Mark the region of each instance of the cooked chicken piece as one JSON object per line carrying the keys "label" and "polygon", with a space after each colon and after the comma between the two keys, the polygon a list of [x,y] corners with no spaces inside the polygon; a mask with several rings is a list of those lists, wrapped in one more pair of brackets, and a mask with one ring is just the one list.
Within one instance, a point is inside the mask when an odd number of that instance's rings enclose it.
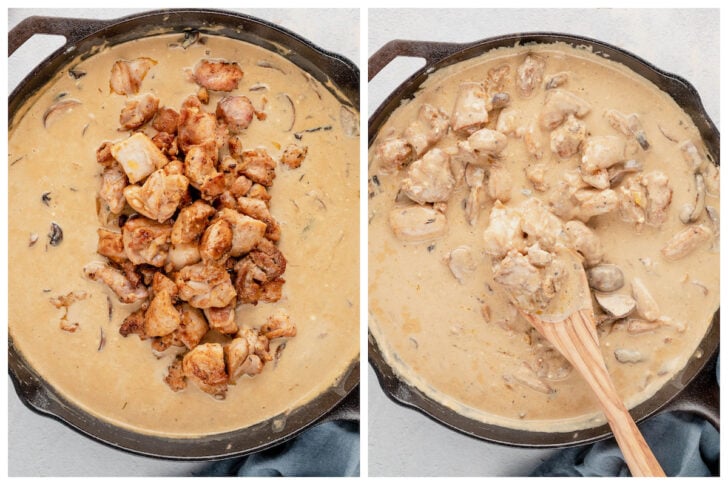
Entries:
{"label": "cooked chicken piece", "polygon": [[215,163],[218,158],[218,148],[222,145],[223,139],[222,132],[227,130],[223,127],[218,128],[216,117],[214,114],[205,112],[195,108],[183,108],[180,113],[178,124],[178,145],[184,152],[188,152],[193,146],[198,145],[206,148],[208,154]]}
{"label": "cooked chicken piece", "polygon": [[562,124],[570,114],[582,119],[591,111],[591,105],[571,92],[561,89],[554,89],[548,91],[540,117],[540,123],[543,128],[548,130],[552,130]]}
{"label": "cooked chicken piece", "polygon": [[442,150],[436,148],[429,151],[420,159],[412,163],[408,168],[407,177],[402,180],[401,188],[402,192],[415,202],[422,204],[430,202],[443,202],[448,200],[455,185],[455,181],[450,170],[449,156]]}
{"label": "cooked chicken piece", "polygon": [[303,162],[306,156],[308,151],[308,147],[299,145],[294,143],[287,146],[281,156],[280,162],[292,169],[298,168]]}
{"label": "cooked chicken piece", "polygon": [[478,154],[474,152],[467,142],[468,141],[459,141],[456,146],[449,146],[444,149],[445,153],[450,156],[450,169],[455,181],[456,188],[462,182],[465,175],[466,168],[468,165],[486,167],[487,165],[487,160],[479,160]]}
{"label": "cooked chicken piece", "polygon": [[237,212],[236,210],[230,209],[221,209],[216,217],[227,222],[230,226],[232,230],[232,245],[229,253],[233,257],[238,257],[250,251],[258,245],[264,237],[266,229],[266,223],[262,221]]}
{"label": "cooked chicken piece", "polygon": [[526,176],[529,181],[533,184],[534,189],[541,191],[546,191],[549,187],[545,180],[545,177],[547,165],[546,163],[541,162],[539,163],[530,164],[525,170]]}
{"label": "cooked chicken piece", "polygon": [[482,156],[486,156],[490,158],[497,158],[507,145],[508,141],[507,137],[503,134],[497,131],[485,128],[475,132],[467,138],[467,142],[470,148]]}
{"label": "cooked chicken piece", "polygon": [[265,362],[273,360],[273,356],[269,353],[270,347],[269,339],[259,333],[256,329],[246,328],[242,328],[238,334],[238,336],[247,339],[250,353],[258,356]]}
{"label": "cooked chicken piece", "polygon": [[270,303],[276,302],[280,300],[282,296],[282,288],[285,281],[283,278],[279,278],[267,282],[260,287],[259,301]]}
{"label": "cooked chicken piece", "polygon": [[555,259],[545,268],[540,269],[530,263],[527,257],[516,250],[509,250],[504,259],[494,265],[494,271],[493,275],[494,281],[504,287],[517,307],[533,312],[545,308],[548,304],[559,291],[565,275],[565,267],[560,260]]}
{"label": "cooked chicken piece", "polygon": [[204,308],[204,314],[211,329],[220,332],[220,333],[232,335],[238,333],[238,326],[235,320],[235,300],[231,304],[223,308]]}
{"label": "cooked chicken piece", "polygon": [[517,130],[521,122],[520,112],[514,108],[510,107],[504,109],[499,113],[495,129],[507,136],[517,136]]}
{"label": "cooked chicken piece", "polygon": [[233,133],[239,133],[248,127],[252,121],[255,114],[255,110],[250,99],[245,96],[227,96],[218,101],[216,112],[217,117],[225,122],[229,130]]}
{"label": "cooked chicken piece", "polygon": [[565,123],[551,132],[550,138],[551,140],[550,145],[552,152],[563,158],[567,158],[577,154],[586,138],[586,125],[570,114],[567,118]]}
{"label": "cooked chicken piece", "polygon": [[488,100],[484,87],[482,83],[472,82],[464,82],[459,85],[458,94],[456,98],[455,104],[451,118],[452,127],[454,131],[464,134],[470,134],[479,129],[484,127],[488,120],[488,112],[487,108]]}
{"label": "cooked chicken piece", "polygon": [[469,195],[465,201],[465,206],[464,208],[466,217],[470,225],[475,225],[485,202],[485,169],[479,166],[468,164],[465,170],[465,179],[467,184],[470,189]]}
{"label": "cooked chicken piece", "polygon": [[154,296],[145,314],[144,325],[144,333],[150,337],[158,337],[170,334],[177,329],[181,321],[180,314],[174,306],[171,295],[167,291],[162,291]]}
{"label": "cooked chicken piece", "polygon": [[[176,136],[165,132],[158,132],[151,140],[160,151],[171,160],[174,159],[179,152]],[[171,164],[168,164],[163,167],[166,173],[170,173],[167,167]],[[180,172],[183,173],[184,169]]]}
{"label": "cooked chicken piece", "polygon": [[602,247],[601,242],[594,232],[582,222],[574,220],[565,223],[564,228],[570,239],[570,246],[577,250],[585,259],[586,267],[594,266],[600,263],[604,255],[604,251]]}
{"label": "cooked chicken piece", "polygon": [[232,247],[233,234],[231,226],[225,219],[217,219],[206,228],[201,238],[199,245],[199,250],[201,258],[205,262],[221,264],[230,256],[230,251]]}
{"label": "cooked chicken piece", "polygon": [[249,179],[243,175],[241,175],[234,178],[233,182],[229,186],[229,190],[230,194],[234,197],[241,197],[248,193],[248,191],[253,187],[253,182]]}
{"label": "cooked chicken piece", "polygon": [[543,148],[541,139],[542,137],[541,133],[537,126],[536,122],[532,121],[528,125],[520,127],[516,130],[516,135],[523,138],[523,141],[527,151],[534,157],[539,160],[543,157]]}
{"label": "cooked chicken piece", "polygon": [[405,207],[396,207],[389,213],[389,223],[395,236],[399,239],[406,242],[416,242],[427,241],[440,238],[446,233],[447,227],[447,223],[445,215],[427,206],[413,205]]}
{"label": "cooked chicken piece", "polygon": [[171,242],[175,245],[179,245],[196,241],[202,234],[209,221],[216,212],[214,208],[202,201],[198,200],[188,206],[181,209],[174,223],[171,235]]}
{"label": "cooked chicken piece", "polygon": [[159,132],[164,132],[173,135],[177,133],[178,123],[179,125],[180,114],[174,109],[167,107],[163,107],[158,110],[152,122],[152,127]]}
{"label": "cooked chicken piece", "polygon": [[255,265],[262,269],[266,277],[266,281],[271,281],[282,275],[285,271],[287,263],[286,259],[280,250],[270,241],[266,239],[261,239],[256,248],[249,253],[247,257],[251,259]]}
{"label": "cooked chicken piece", "polygon": [[528,236],[529,240],[535,240],[539,242],[541,247],[549,251],[553,250],[557,243],[565,241],[565,235],[563,221],[551,212],[545,204],[538,197],[530,197],[521,203],[517,209],[521,214],[521,230]]}
{"label": "cooked chicken piece", "polygon": [[118,165],[118,163],[112,154],[111,149],[114,143],[108,141],[104,141],[99,147],[96,152],[96,159],[99,164],[107,168]]}
{"label": "cooked chicken piece", "polygon": [[101,255],[106,257],[112,261],[118,263],[120,263],[127,259],[124,249],[122,237],[121,233],[114,232],[101,228],[97,229],[98,239],[97,252]]}
{"label": "cooked chicken piece", "polygon": [[99,190],[99,196],[108,206],[110,211],[114,214],[120,214],[124,208],[126,201],[123,190],[128,184],[128,180],[126,175],[120,164],[114,161],[113,164],[103,170],[101,177],[101,186]]}
{"label": "cooked chicken piece", "polygon": [[465,279],[477,269],[477,263],[474,258],[472,250],[469,246],[464,245],[456,248],[449,252],[445,259],[446,262],[450,270],[460,284],[464,284]]}
{"label": "cooked chicken piece", "polygon": [[584,144],[583,154],[581,162],[581,166],[582,174],[591,174],[600,169],[607,169],[615,164],[625,160],[625,144],[623,139],[617,136],[592,136],[588,138]]}
{"label": "cooked chicken piece", "polygon": [[245,150],[239,168],[241,173],[254,182],[267,187],[271,186],[275,177],[275,171],[276,163],[268,154],[264,148],[258,148],[253,150]]}
{"label": "cooked chicken piece", "polygon": [[528,247],[526,254],[529,262],[533,265],[539,268],[543,268],[549,265],[553,259],[553,255],[549,252],[542,249],[538,241],[536,243]]}
{"label": "cooked chicken piece", "polygon": [[165,275],[160,271],[154,273],[152,281],[152,290],[155,295],[164,292],[168,293],[172,298],[176,298],[178,294],[178,289],[176,285],[170,278]]}
{"label": "cooked chicken piece", "polygon": [[112,67],[111,73],[110,84],[111,91],[121,95],[138,94],[142,82],[150,68],[157,64],[156,60],[146,57],[141,57],[131,61],[121,60],[116,61]]}
{"label": "cooked chicken piece", "polygon": [[188,352],[183,359],[183,370],[186,377],[193,382],[203,391],[214,396],[216,399],[224,399],[227,390],[228,378],[226,371],[223,346],[217,343],[206,343],[199,345]]}
{"label": "cooked chicken piece", "polygon": [[144,264],[148,264],[158,267],[162,267],[165,263],[170,246],[170,238],[172,227],[170,223],[159,223],[143,217],[137,217],[128,219],[122,228],[122,237],[127,258],[135,265]]}
{"label": "cooked chicken piece", "polygon": [[720,194],[720,171],[718,167],[711,163],[707,163],[703,168],[702,173],[706,189],[706,194],[717,198]]}
{"label": "cooked chicken piece", "polygon": [[610,180],[609,173],[607,169],[597,169],[596,171],[589,173],[582,171],[582,179],[589,185],[594,188],[602,190],[610,188]]}
{"label": "cooked chicken piece", "polygon": [[225,307],[236,297],[235,289],[231,283],[230,276],[224,267],[208,263],[201,262],[184,268],[177,273],[175,281],[179,289],[179,298],[187,302],[195,308]]}
{"label": "cooked chicken piece", "polygon": [[221,60],[210,60],[204,59],[198,63],[194,70],[193,77],[197,84],[210,90],[229,92],[237,88],[239,83],[243,76],[243,72],[237,63],[229,62]]}
{"label": "cooked chicken piece", "polygon": [[214,149],[212,144],[200,145],[191,146],[187,152],[185,158],[185,175],[189,180],[190,184],[194,187],[201,190],[205,183],[221,175],[215,168],[215,160],[213,155]]}
{"label": "cooked chicken piece", "polygon": [[385,174],[393,173],[399,170],[408,164],[412,158],[412,147],[404,138],[388,138],[378,143],[375,149],[374,159],[381,172]]}
{"label": "cooked chicken piece", "polygon": [[708,226],[702,225],[692,225],[674,235],[661,250],[663,257],[669,261],[675,261],[683,258],[695,250],[702,244],[708,241],[712,238],[713,234],[712,230]]}
{"label": "cooked chicken piece", "polygon": [[261,298],[263,292],[262,288],[265,284],[266,278],[265,272],[261,268],[257,267],[250,257],[245,257],[237,262],[234,267],[236,275],[235,280],[235,286],[238,297],[238,303],[248,303],[256,305]]}
{"label": "cooked chicken piece", "polygon": [[279,312],[268,317],[267,322],[260,327],[260,334],[269,340],[285,337],[294,337],[297,333],[296,325],[292,323],[288,314],[283,312]]}
{"label": "cooked chicken piece", "polygon": [[619,203],[618,197],[614,191],[610,189],[602,190],[594,190],[585,189],[574,192],[573,197],[577,204],[576,210],[572,216],[586,223],[592,217],[608,213],[616,209]]}
{"label": "cooked chicken piece", "polygon": [[521,213],[515,209],[504,206],[500,201],[496,201],[490,213],[489,223],[483,235],[485,243],[484,252],[496,258],[502,258],[511,249],[520,250],[524,250],[526,245],[522,228],[521,230],[522,217]]}
{"label": "cooked chicken piece", "polygon": [[167,260],[165,264],[165,270],[169,273],[179,270],[184,267],[201,261],[201,258],[197,242],[193,242],[191,243],[187,243],[173,244],[169,250]]}
{"label": "cooked chicken piece", "polygon": [[159,99],[153,95],[148,93],[140,97],[126,101],[126,102],[120,114],[119,122],[124,130],[134,130],[145,124],[152,119],[157,111],[159,104]]}
{"label": "cooked chicken piece", "polygon": [[449,120],[447,114],[443,111],[428,104],[423,104],[418,113],[418,118],[411,123],[405,131],[403,137],[412,148],[413,156],[417,158],[421,157],[427,150],[441,139],[447,132],[449,125]]}
{"label": "cooked chicken piece", "polygon": [[509,170],[499,164],[493,164],[490,169],[490,174],[488,180],[488,192],[492,200],[499,200],[504,203],[507,203],[511,198],[511,191],[513,184],[513,180]]}
{"label": "cooked chicken piece", "polygon": [[627,179],[623,185],[618,188],[619,204],[619,215],[621,220],[631,224],[635,224],[639,230],[646,220],[645,211],[647,204],[647,192],[645,186],[641,184],[639,176],[635,176]]}
{"label": "cooked chicken piece", "polygon": [[254,184],[245,195],[249,198],[253,198],[261,200],[265,202],[268,207],[270,204],[271,195],[270,195],[265,187],[259,184]]}
{"label": "cooked chicken piece", "polygon": [[[239,337],[232,340],[229,344],[224,347],[226,365],[230,383],[235,383],[239,377],[246,374],[251,375],[255,375],[261,372],[263,367],[261,359],[254,355],[250,356],[248,340],[242,337]],[[253,357],[258,358],[253,365]]]}
{"label": "cooked chicken piece", "polygon": [[266,224],[265,237],[272,241],[278,241],[280,237],[280,226],[270,213],[265,201],[258,199],[247,197],[240,197],[238,200],[238,210],[248,216],[261,221]]}
{"label": "cooked chicken piece", "polygon": [[532,54],[528,54],[522,64],[517,69],[516,83],[519,94],[523,97],[530,97],[533,93],[534,89],[539,86],[543,78],[543,74],[545,66],[545,61],[541,58]]}
{"label": "cooked chicken piece", "polygon": [[646,221],[648,225],[659,227],[667,220],[667,210],[671,202],[672,196],[672,190],[669,186],[669,179],[662,171],[654,170],[640,175],[641,184],[646,188],[647,194]]}
{"label": "cooked chicken piece", "polygon": [[85,276],[95,281],[104,283],[116,294],[121,302],[126,303],[133,303],[137,301],[146,299],[148,296],[148,290],[142,285],[134,286],[122,272],[113,268],[106,264],[99,261],[95,261],[86,265],[83,269]]}
{"label": "cooked chicken piece", "polygon": [[167,374],[164,378],[165,383],[175,392],[185,389],[187,384],[186,383],[183,367],[183,357],[178,356],[168,368]]}
{"label": "cooked chicken piece", "polygon": [[167,175],[164,170],[159,169],[150,175],[142,186],[134,185],[127,186],[123,192],[128,204],[139,213],[151,219],[163,222],[172,217],[176,211],[187,191],[189,180],[183,175]]}
{"label": "cooked chicken piece", "polygon": [[508,78],[510,74],[510,67],[507,63],[499,66],[489,69],[485,82],[486,91],[490,94],[496,92],[503,91],[508,83]]}
{"label": "cooked chicken piece", "polygon": [[201,311],[187,304],[182,304],[179,311],[181,319],[179,328],[175,332],[176,337],[190,350],[196,347],[208,331],[209,327],[204,315]]}
{"label": "cooked chicken piece", "polygon": [[144,340],[149,337],[144,332],[144,318],[145,308],[141,308],[127,315],[118,331],[122,336],[126,337],[131,334],[135,334],[139,336],[140,339]]}
{"label": "cooked chicken piece", "polygon": [[152,141],[152,140],[143,133],[138,132],[130,137],[120,142],[114,144],[111,148],[111,152],[113,156],[121,165],[129,180],[132,184],[142,180],[155,171],[161,168],[169,162],[166,157]]}

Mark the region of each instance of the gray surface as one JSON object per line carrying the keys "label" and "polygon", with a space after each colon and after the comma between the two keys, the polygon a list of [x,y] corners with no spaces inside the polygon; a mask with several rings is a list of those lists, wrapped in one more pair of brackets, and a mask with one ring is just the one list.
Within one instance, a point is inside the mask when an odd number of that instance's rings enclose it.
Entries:
{"label": "gray surface", "polygon": [[[467,42],[503,34],[532,31],[547,31],[577,34],[605,41],[623,48],[651,62],[662,69],[683,76],[696,87],[713,121],[719,126],[719,10],[629,10],[607,9],[575,10],[552,9],[502,10],[385,10],[369,9],[369,56],[391,39],[404,39]],[[368,456],[370,476],[470,476],[477,475],[504,476],[525,475],[552,452],[504,447],[472,439],[450,430],[409,409],[396,405],[383,394],[371,368],[369,372],[369,403]],[[407,77],[425,63],[420,59],[397,59],[369,84],[369,115]]]}
{"label": "gray surface", "polygon": [[[177,462],[146,458],[119,451],[97,443],[71,430],[62,424],[29,411],[18,398],[8,378],[8,475],[13,476],[174,476],[186,475],[202,466],[201,462]],[[239,9],[238,11],[282,25],[323,48],[343,55],[359,65],[359,9],[338,9],[334,11],[314,10]],[[47,36],[34,36],[8,59],[8,87],[10,92],[27,75],[34,66],[64,43],[64,38]],[[141,9],[109,9],[99,10],[77,9],[9,9],[9,30],[29,15],[40,15],[74,17],[115,18],[133,13]]]}

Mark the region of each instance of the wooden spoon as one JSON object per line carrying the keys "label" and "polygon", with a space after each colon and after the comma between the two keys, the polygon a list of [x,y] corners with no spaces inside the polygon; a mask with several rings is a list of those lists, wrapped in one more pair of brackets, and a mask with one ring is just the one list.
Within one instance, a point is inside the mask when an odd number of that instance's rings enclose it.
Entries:
{"label": "wooden spoon", "polygon": [[573,250],[560,250],[556,256],[568,265],[564,284],[555,298],[543,311],[530,311],[516,305],[521,313],[584,377],[597,397],[627,464],[633,476],[665,476],[664,472],[648,446],[628,411],[619,397],[605,365],[598,341],[590,291],[580,257]]}

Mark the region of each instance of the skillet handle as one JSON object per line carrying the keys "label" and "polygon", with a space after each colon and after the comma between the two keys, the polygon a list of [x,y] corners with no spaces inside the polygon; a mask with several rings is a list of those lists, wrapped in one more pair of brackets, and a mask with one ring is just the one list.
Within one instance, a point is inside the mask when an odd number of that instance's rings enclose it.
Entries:
{"label": "skillet handle", "polygon": [[8,33],[8,56],[12,55],[16,50],[35,34],[39,34],[60,35],[66,38],[66,45],[72,45],[79,41],[83,38],[111,24],[116,20],[104,20],[80,18],[71,18],[36,16],[30,16],[19,23]]}
{"label": "skillet handle", "polygon": [[431,65],[456,52],[463,49],[464,44],[455,43],[423,41],[401,40],[393,40],[384,45],[369,58],[368,63],[368,78],[370,81],[387,65],[393,60],[398,57],[419,57],[426,59],[426,65]]}
{"label": "skillet handle", "polygon": [[700,373],[667,405],[659,411],[659,413],[677,411],[681,411],[696,414],[709,422],[719,431],[720,429],[720,390],[716,373],[716,368],[719,357],[719,352],[716,352]]}

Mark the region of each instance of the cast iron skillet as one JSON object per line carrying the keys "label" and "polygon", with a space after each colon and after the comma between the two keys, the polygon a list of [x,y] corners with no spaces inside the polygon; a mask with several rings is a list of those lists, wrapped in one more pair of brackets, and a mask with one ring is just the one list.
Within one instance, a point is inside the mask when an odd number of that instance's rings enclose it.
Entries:
{"label": "cast iron skillet", "polygon": [[[34,34],[52,34],[66,37],[67,43],[43,61],[18,86],[9,97],[9,123],[27,98],[40,88],[79,54],[88,53],[93,46],[107,42],[114,44],[154,34],[199,31],[204,34],[222,35],[255,44],[282,55],[326,85],[329,80],[342,91],[347,98],[339,100],[359,111],[359,70],[352,62],[338,55],[324,51],[290,31],[262,20],[231,12],[187,9],[178,10],[152,11],[108,21],[66,18],[31,17],[18,24],[9,34],[9,55]],[[123,450],[154,457],[187,460],[216,459],[240,456],[265,449],[292,438],[313,424],[336,419],[359,419],[359,363],[357,358],[349,367],[338,383],[307,404],[248,428],[192,439],[175,439],[140,434],[115,426],[80,409],[50,386],[25,360],[9,336],[8,360],[10,377],[22,402],[32,410],[56,419],[76,430],[103,443]]]}
{"label": "cast iron skillet", "polygon": [[[538,32],[500,36],[465,44],[418,41],[395,40],[388,43],[369,58],[369,81],[398,56],[425,58],[425,66],[404,81],[379,107],[369,119],[369,144],[371,144],[390,115],[404,99],[412,98],[429,74],[439,69],[480,55],[494,48],[512,46],[516,44],[564,42],[576,46],[590,46],[595,53],[621,63],[650,81],[669,94],[693,118],[714,161],[718,164],[720,152],[720,134],[706,112],[694,87],[680,77],[660,70],[646,61],[622,49],[593,39],[571,35]],[[507,445],[542,448],[572,446],[595,442],[612,436],[608,425],[571,432],[548,433],[519,430],[482,423],[459,414],[437,402],[415,387],[401,380],[384,359],[374,336],[369,332],[369,360],[386,395],[395,402],[414,409],[442,424],[469,436]],[[679,410],[698,413],[719,429],[719,390],[715,374],[719,345],[719,311],[714,314],[711,324],[696,353],[681,372],[648,400],[630,411],[637,422],[657,413]]]}

